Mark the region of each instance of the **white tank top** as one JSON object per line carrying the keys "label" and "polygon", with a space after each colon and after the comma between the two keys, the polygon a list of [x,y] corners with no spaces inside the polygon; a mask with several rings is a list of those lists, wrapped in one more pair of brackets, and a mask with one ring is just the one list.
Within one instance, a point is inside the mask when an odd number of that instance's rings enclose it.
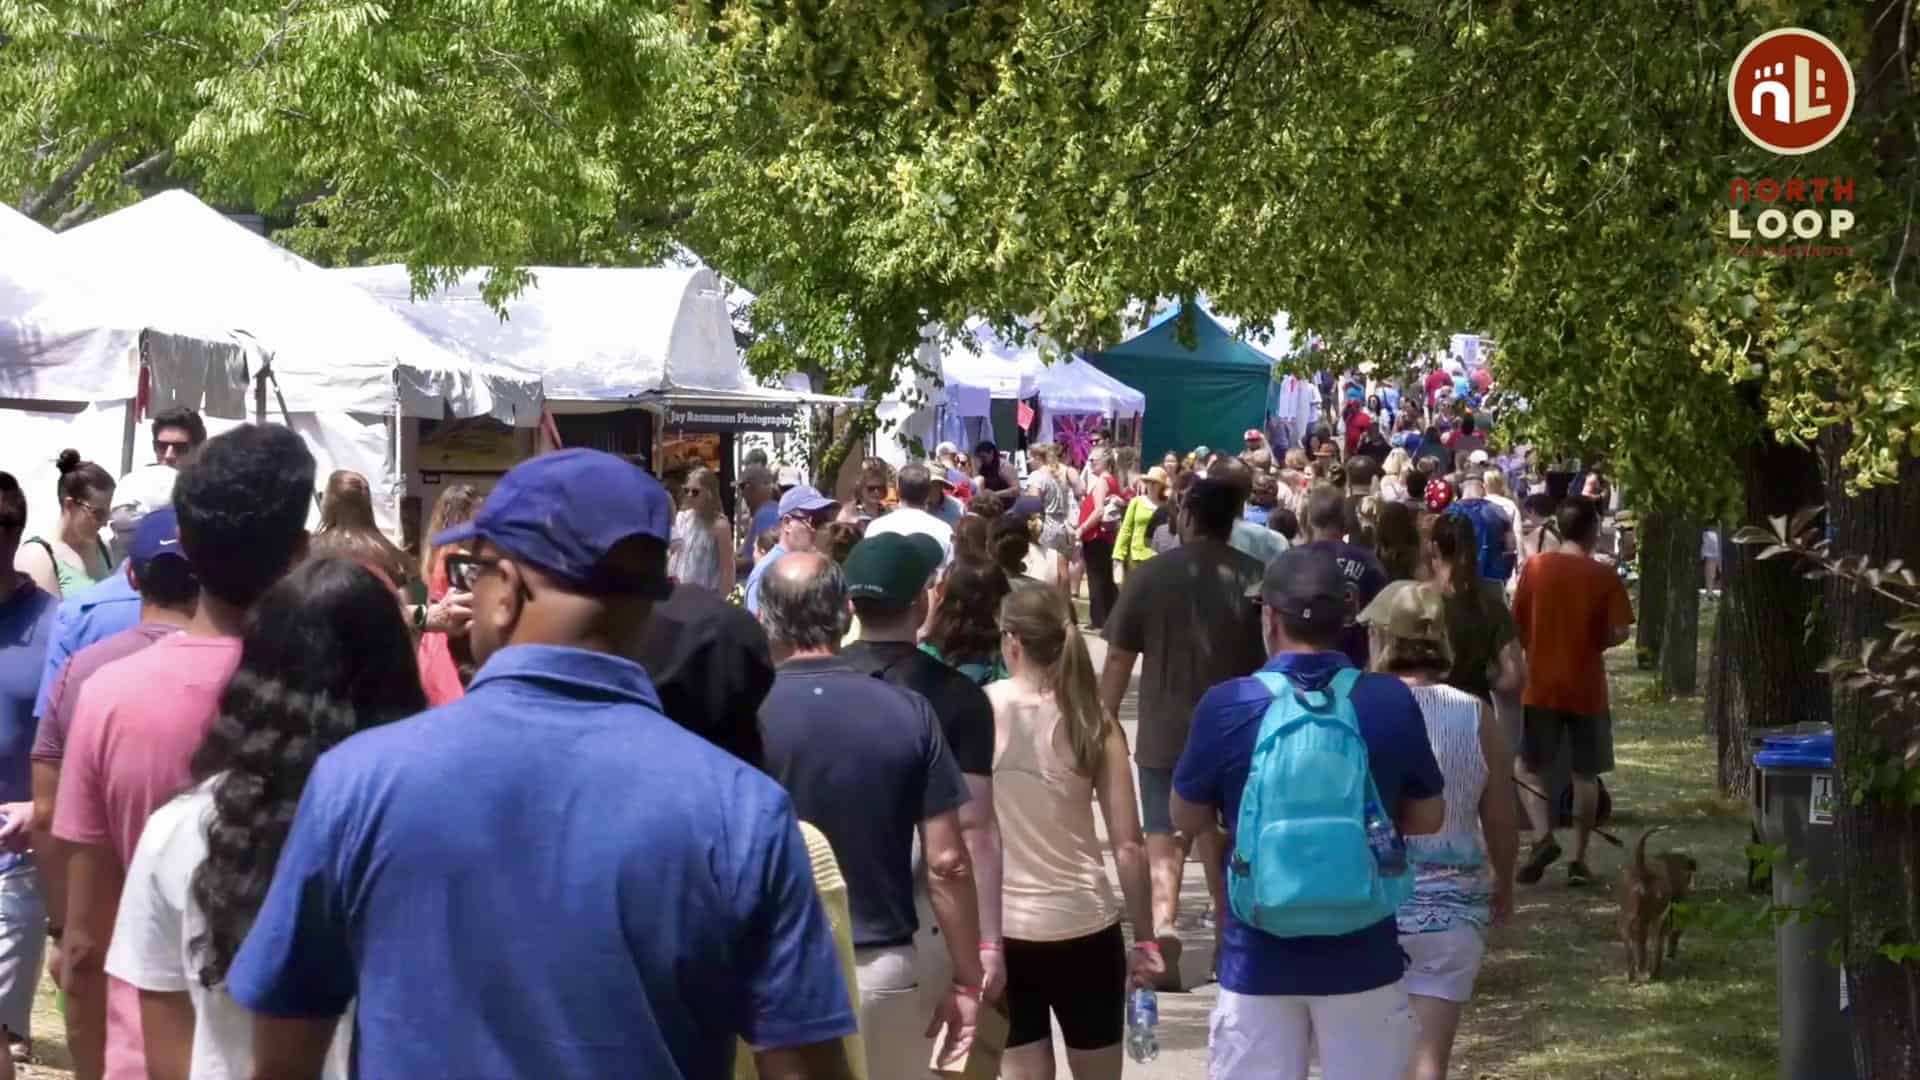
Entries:
{"label": "white tank top", "polygon": [[1095,829],[1093,780],[1075,771],[1061,726],[1061,715],[1052,695],[1036,695],[1009,678],[985,687],[994,709],[996,740],[993,774],[994,800],[1003,842],[1003,933],[1006,938],[1028,941],[1065,941],[1103,931],[1117,921],[1119,907],[1106,871],[1102,850]]}
{"label": "white tank top", "polygon": [[1409,857],[1416,873],[1414,895],[1398,910],[1398,931],[1403,934],[1437,932],[1463,925],[1483,929],[1490,923],[1491,878],[1479,816],[1479,804],[1489,778],[1479,735],[1480,699],[1455,688],[1437,685],[1410,687],[1423,716],[1430,742],[1444,779],[1445,822],[1434,835],[1407,837]]}

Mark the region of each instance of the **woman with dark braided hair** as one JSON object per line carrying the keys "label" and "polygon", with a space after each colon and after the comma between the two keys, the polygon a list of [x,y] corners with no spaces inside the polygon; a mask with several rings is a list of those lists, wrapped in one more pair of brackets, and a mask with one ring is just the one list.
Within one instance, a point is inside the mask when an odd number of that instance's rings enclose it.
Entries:
{"label": "woman with dark braided hair", "polygon": [[[265,897],[307,779],[321,754],[360,731],[412,715],[426,708],[411,638],[389,584],[356,562],[324,557],[297,568],[261,598],[249,619],[239,666],[221,697],[219,716],[193,759],[194,786],[150,816],[129,869],[106,964],[109,973],[139,988],[148,1066],[155,1076],[245,1076],[252,1071],[251,1016],[227,995],[224,977]],[[343,1037],[329,1057],[326,1077],[347,1076]]]}

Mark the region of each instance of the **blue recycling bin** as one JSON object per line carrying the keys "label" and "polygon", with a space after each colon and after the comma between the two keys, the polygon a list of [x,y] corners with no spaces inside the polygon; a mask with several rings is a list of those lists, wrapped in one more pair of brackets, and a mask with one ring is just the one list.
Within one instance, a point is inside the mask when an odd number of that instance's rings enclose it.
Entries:
{"label": "blue recycling bin", "polygon": [[[1786,847],[1789,862],[1775,865],[1772,884],[1774,906],[1804,911],[1817,900],[1832,901],[1840,895],[1841,859],[1834,819],[1837,789],[1833,763],[1833,737],[1830,729],[1818,733],[1767,736],[1753,758],[1760,784],[1761,835],[1766,844]],[[1841,971],[1828,959],[1841,934],[1836,917],[1800,914],[1776,927],[1777,966],[1776,983],[1780,1022],[1779,1080],[1855,1080],[1849,1025],[1843,1010]]]}

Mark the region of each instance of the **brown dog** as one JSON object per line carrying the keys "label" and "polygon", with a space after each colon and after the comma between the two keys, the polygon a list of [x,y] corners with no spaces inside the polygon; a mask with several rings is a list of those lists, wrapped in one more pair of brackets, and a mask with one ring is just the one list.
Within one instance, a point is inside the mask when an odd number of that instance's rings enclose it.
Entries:
{"label": "brown dog", "polygon": [[[1657,979],[1661,974],[1663,958],[1676,955],[1681,929],[1671,925],[1670,909],[1673,902],[1685,898],[1697,863],[1687,855],[1671,852],[1655,856],[1650,862],[1645,851],[1648,838],[1666,827],[1658,826],[1644,831],[1635,847],[1633,858],[1623,870],[1619,888],[1619,929],[1628,954],[1628,982],[1632,982],[1638,974]],[[1650,957],[1648,950],[1649,940],[1654,946]]]}

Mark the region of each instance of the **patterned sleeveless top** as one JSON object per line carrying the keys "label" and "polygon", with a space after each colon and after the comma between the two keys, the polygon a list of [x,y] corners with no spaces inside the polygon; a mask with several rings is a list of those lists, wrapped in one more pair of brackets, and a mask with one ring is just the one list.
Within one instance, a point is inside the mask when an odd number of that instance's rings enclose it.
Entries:
{"label": "patterned sleeveless top", "polygon": [[693,509],[678,512],[672,526],[668,564],[669,574],[680,583],[692,584],[717,591],[722,579],[720,559],[728,554],[722,551],[716,543],[710,525],[702,521]]}
{"label": "patterned sleeveless top", "polygon": [[1436,834],[1407,837],[1408,855],[1416,876],[1413,895],[1396,913],[1400,934],[1439,932],[1463,926],[1483,930],[1490,925],[1491,874],[1479,820],[1479,803],[1489,777],[1479,737],[1479,698],[1445,685],[1410,687],[1421,710],[1432,747],[1444,779],[1445,823]]}

